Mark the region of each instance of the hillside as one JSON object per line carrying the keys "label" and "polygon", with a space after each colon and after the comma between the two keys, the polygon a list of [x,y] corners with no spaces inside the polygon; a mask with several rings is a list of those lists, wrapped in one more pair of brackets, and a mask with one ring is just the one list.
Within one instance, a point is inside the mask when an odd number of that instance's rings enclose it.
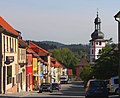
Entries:
{"label": "hillside", "polygon": [[53,51],[51,50],[55,49],[68,48],[69,49],[73,52],[79,55],[77,56],[80,58],[84,56],[88,56],[89,52],[89,46],[87,45],[80,44],[76,44],[66,45],[58,42],[50,41],[40,41],[42,42],[38,41],[33,41],[33,42],[42,48],[48,51]]}
{"label": "hillside", "polygon": [[[89,52],[89,46],[87,45],[80,44],[76,44],[66,45],[58,42],[48,41],[43,41],[40,43],[48,44],[46,45],[53,46],[58,49],[63,48],[69,48],[69,49],[73,51],[71,52],[78,53],[79,57],[83,56],[87,56]],[[46,50],[51,50],[51,48],[50,48]]]}
{"label": "hillside", "polygon": [[57,47],[58,48],[60,48],[65,46],[66,45],[58,42],[50,41],[43,41],[41,42],[49,45],[53,45]]}

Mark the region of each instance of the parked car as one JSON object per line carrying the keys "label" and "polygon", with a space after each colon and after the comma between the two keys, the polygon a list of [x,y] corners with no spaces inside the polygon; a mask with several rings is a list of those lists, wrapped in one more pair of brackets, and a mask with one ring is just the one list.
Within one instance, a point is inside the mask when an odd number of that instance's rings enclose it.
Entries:
{"label": "parked car", "polygon": [[92,97],[101,98],[108,98],[108,90],[106,84],[106,82],[102,80],[91,79],[91,81],[90,79],[87,83],[85,91],[86,89],[86,97],[84,98],[94,98]]}
{"label": "parked car", "polygon": [[51,94],[53,92],[52,85],[51,83],[42,83],[39,88],[39,92],[42,93],[44,91],[49,91]]}
{"label": "parked car", "polygon": [[68,84],[72,83],[72,79],[70,77],[68,80]]}
{"label": "parked car", "polygon": [[112,76],[109,80],[109,82],[108,86],[109,84],[109,89],[111,90],[108,90],[112,93],[117,93],[118,95],[119,91],[119,77],[117,76],[113,77]]}
{"label": "parked car", "polygon": [[110,80],[108,79],[106,80],[104,80],[107,86],[108,92],[110,92]]}
{"label": "parked car", "polygon": [[68,82],[68,75],[62,75],[60,78],[60,83],[63,84],[67,84]]}
{"label": "parked car", "polygon": [[52,83],[52,90],[60,90],[61,88],[60,84],[58,83]]}

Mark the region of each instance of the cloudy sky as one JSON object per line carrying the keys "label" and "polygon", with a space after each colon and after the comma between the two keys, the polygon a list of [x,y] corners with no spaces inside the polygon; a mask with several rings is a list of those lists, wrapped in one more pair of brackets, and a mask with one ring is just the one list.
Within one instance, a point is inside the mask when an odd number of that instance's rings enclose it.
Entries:
{"label": "cloudy sky", "polygon": [[91,39],[91,34],[94,30],[94,20],[96,16],[97,8],[99,9],[99,16],[101,19],[101,31],[105,33],[104,34],[106,39],[113,38],[113,42],[117,43],[117,23],[114,19],[114,15],[120,10],[120,0],[0,0],[0,15],[13,27],[18,30],[22,32],[23,39],[26,40],[47,41],[55,41],[60,42],[66,44],[77,44],[81,43],[84,44],[88,44],[90,39]]}

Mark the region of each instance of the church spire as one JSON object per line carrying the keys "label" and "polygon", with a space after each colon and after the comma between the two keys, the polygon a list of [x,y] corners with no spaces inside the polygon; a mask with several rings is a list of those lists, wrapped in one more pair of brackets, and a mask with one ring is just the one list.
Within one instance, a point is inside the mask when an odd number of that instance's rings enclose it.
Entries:
{"label": "church spire", "polygon": [[91,34],[92,40],[97,39],[103,39],[104,37],[104,35],[101,31],[101,20],[98,15],[98,8],[97,11],[97,16],[94,21],[95,27],[95,31]]}
{"label": "church spire", "polygon": [[98,16],[98,10],[97,12],[97,17],[96,17],[94,22],[95,24],[95,30],[96,30],[100,31],[101,27],[101,20]]}
{"label": "church spire", "polygon": [[97,9],[97,18],[98,16],[98,7]]}

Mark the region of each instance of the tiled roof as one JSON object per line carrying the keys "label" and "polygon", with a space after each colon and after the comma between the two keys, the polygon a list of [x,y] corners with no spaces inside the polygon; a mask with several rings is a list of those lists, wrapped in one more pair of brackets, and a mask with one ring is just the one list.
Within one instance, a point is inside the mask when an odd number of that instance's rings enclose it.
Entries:
{"label": "tiled roof", "polygon": [[39,55],[30,48],[28,46],[27,51],[27,53],[33,54],[34,57],[39,57]]}
{"label": "tiled roof", "polygon": [[34,58],[35,57],[39,57],[39,55],[37,53],[33,53]]}
{"label": "tiled roof", "polygon": [[19,35],[19,33],[11,26],[0,16],[0,26],[4,27],[3,28],[16,35]]}
{"label": "tiled roof", "polygon": [[51,66],[56,67],[62,67],[60,62],[56,60],[58,59],[52,57],[50,58],[51,62]]}
{"label": "tiled roof", "polygon": [[20,39],[18,39],[19,46],[22,47],[27,47],[28,46],[24,40]]}
{"label": "tiled roof", "polygon": [[51,57],[50,60],[52,61],[56,61],[56,58]]}
{"label": "tiled roof", "polygon": [[55,64],[51,62],[51,66],[54,67],[55,67]]}
{"label": "tiled roof", "polygon": [[38,46],[32,42],[30,42],[30,46],[32,50],[33,49],[36,53],[37,52],[39,56],[45,56],[49,54],[51,54],[51,53]]}
{"label": "tiled roof", "polygon": [[27,48],[27,53],[34,54],[32,53],[36,53],[30,48]]}
{"label": "tiled roof", "polygon": [[57,61],[56,60],[55,67],[60,67],[62,65]]}

